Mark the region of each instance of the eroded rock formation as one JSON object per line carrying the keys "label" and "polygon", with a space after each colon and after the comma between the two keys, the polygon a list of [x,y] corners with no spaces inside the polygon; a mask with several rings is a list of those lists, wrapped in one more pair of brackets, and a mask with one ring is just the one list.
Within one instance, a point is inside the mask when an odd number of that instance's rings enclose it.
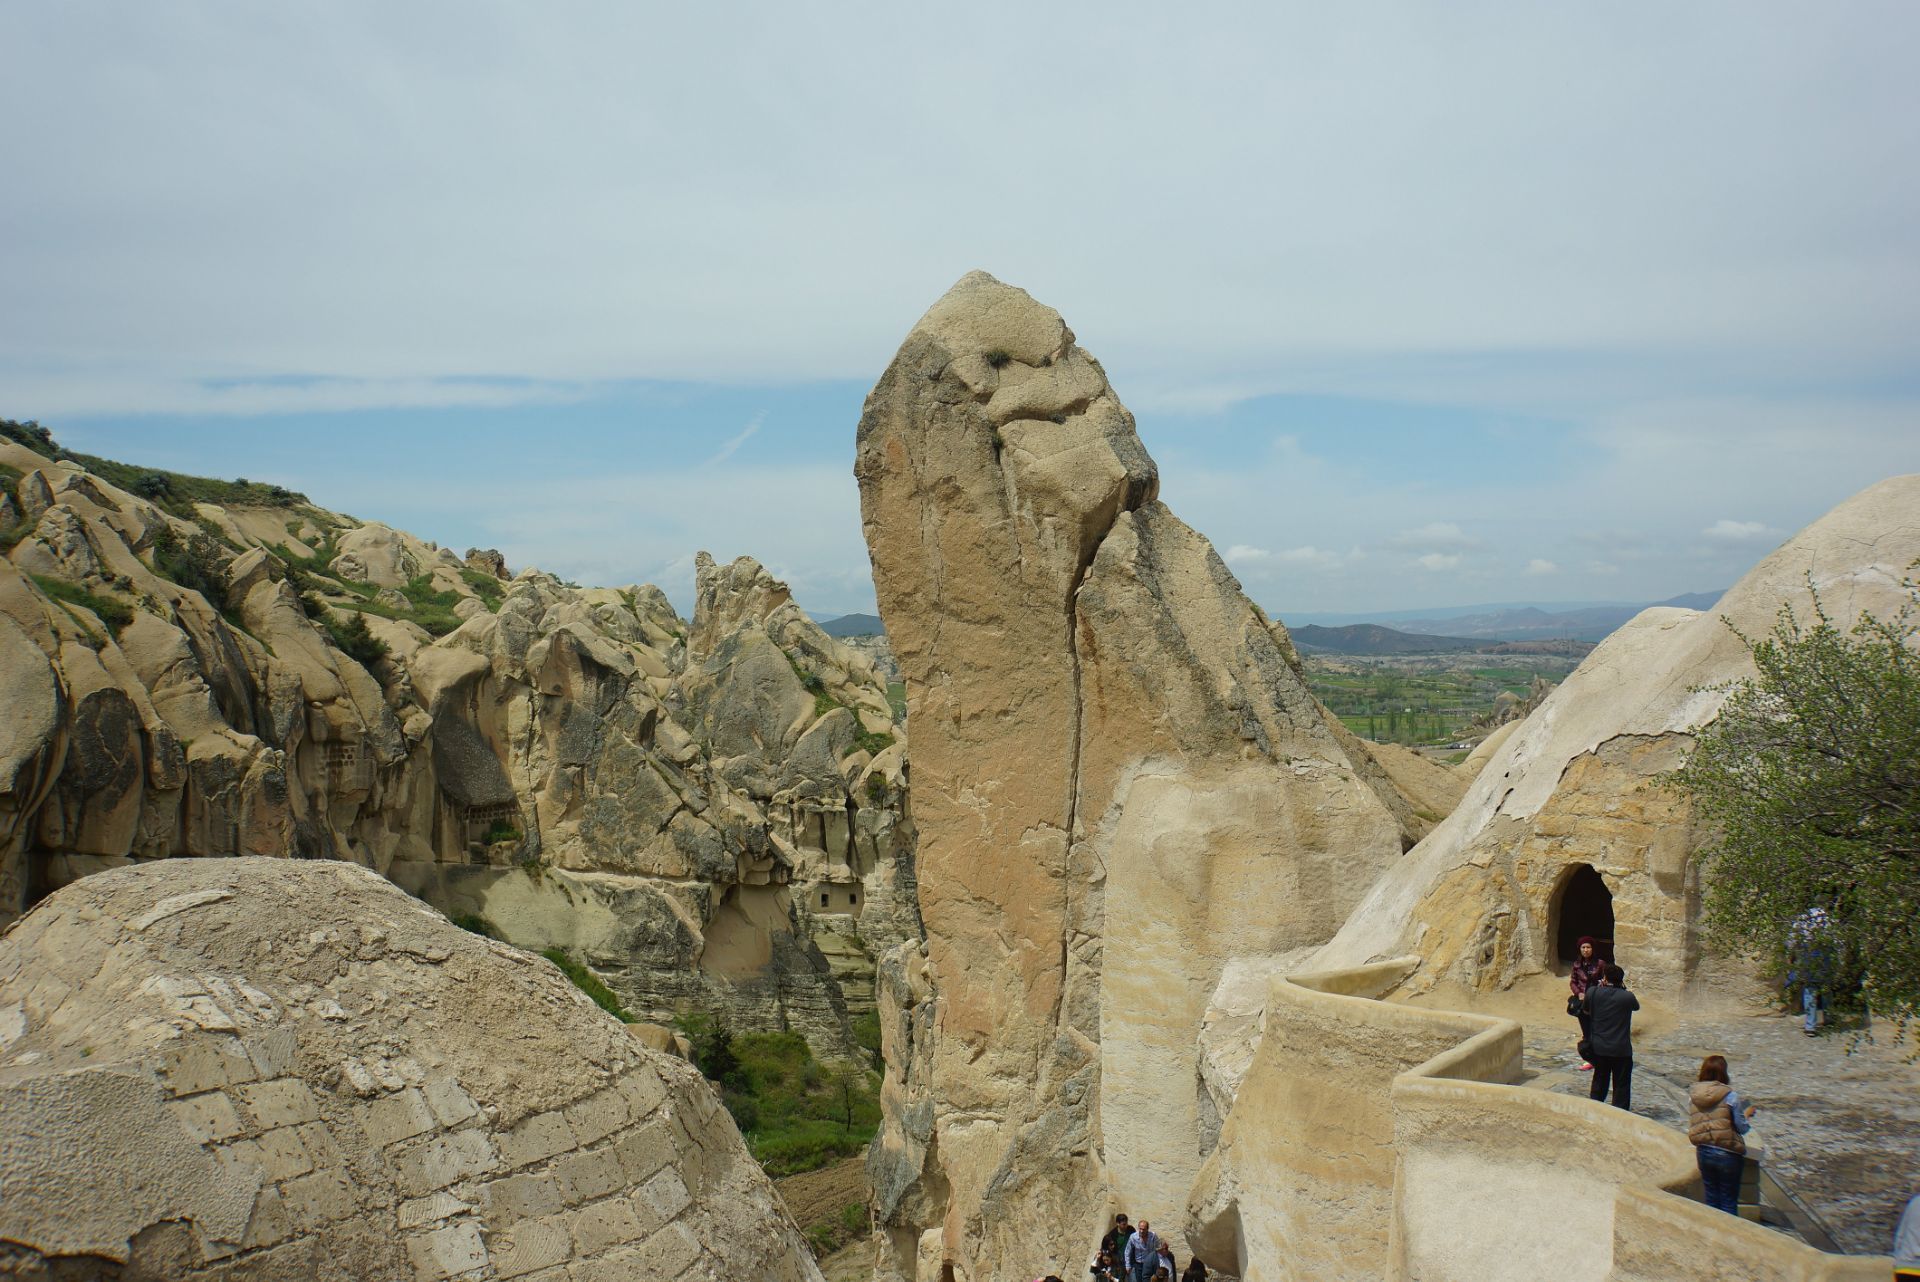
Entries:
{"label": "eroded rock formation", "polygon": [[383,525],[359,523],[287,495],[228,505],[130,493],[68,460],[0,440],[0,489],[10,505],[0,591],[0,921],[76,876],[133,859],[241,853],[346,858],[375,869],[448,911],[531,948],[562,946],[596,969],[635,1014],[663,1020],[688,1007],[721,1011],[739,1028],[795,1028],[827,1056],[854,1055],[848,1016],[871,1006],[874,957],[916,933],[903,738],[873,663],[827,639],[754,561],[700,565],[698,609],[689,625],[656,588],[582,589],[530,570],[508,582],[498,553],[456,554]]}
{"label": "eroded rock formation", "polygon": [[1234,959],[1293,954],[1323,942],[1411,838],[1302,683],[1284,633],[1247,600],[1209,544],[1156,501],[1157,474],[1103,373],[1055,312],[978,272],[962,280],[919,321],[870,396],[860,425],[857,472],[881,613],[908,691],[926,947],[904,946],[882,971],[889,1003],[887,1121],[870,1162],[887,1241],[882,1276],[985,1279],[1043,1272],[1062,1240],[1091,1242],[1113,1196],[1135,1212],[1162,1207],[1172,1229],[1218,1121],[1203,1083],[1197,1037],[1209,992]]}
{"label": "eroded rock formation", "polygon": [[[1902,584],[1920,551],[1920,475],[1891,478],[1856,495],[1802,531],[1756,566],[1708,613],[1666,607],[1650,608],[1604,641],[1489,753],[1459,807],[1373,890],[1314,964],[1345,967],[1407,951],[1424,959],[1408,986],[1416,991],[1449,982],[1476,988],[1498,987],[1564,964],[1562,953],[1580,933],[1610,934],[1640,991],[1678,996],[1699,973],[1705,954],[1694,907],[1699,882],[1689,810],[1683,799],[1653,781],[1682,761],[1696,729],[1716,715],[1728,682],[1753,673],[1736,630],[1754,638],[1768,634],[1783,606],[1812,618],[1811,584],[1831,618],[1848,624],[1863,611],[1889,616],[1906,600]],[[1610,931],[1580,914],[1611,913]]]}
{"label": "eroded rock formation", "polygon": [[770,1185],[697,1071],[676,1057],[652,1051],[578,993],[550,963],[461,930],[368,871],[345,863],[256,859],[166,860],[100,873],[53,894],[0,940],[0,1274],[53,1279],[528,1279],[539,1282],[596,1277],[817,1280],[819,1273]]}

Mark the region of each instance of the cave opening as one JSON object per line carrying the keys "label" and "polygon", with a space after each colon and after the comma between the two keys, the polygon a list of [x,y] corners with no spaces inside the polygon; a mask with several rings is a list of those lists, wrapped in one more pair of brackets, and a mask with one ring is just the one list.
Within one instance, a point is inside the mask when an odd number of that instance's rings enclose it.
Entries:
{"label": "cave opening", "polygon": [[1612,960],[1615,921],[1612,895],[1599,873],[1589,864],[1582,863],[1571,866],[1563,875],[1552,901],[1550,913],[1555,969],[1564,974],[1578,955],[1578,940],[1584,936],[1593,936],[1598,942],[1597,952],[1605,959]]}

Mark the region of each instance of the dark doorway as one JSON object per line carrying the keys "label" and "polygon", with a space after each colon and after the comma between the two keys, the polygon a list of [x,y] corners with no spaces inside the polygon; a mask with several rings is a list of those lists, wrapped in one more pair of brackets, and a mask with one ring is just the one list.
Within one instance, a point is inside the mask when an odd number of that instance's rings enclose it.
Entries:
{"label": "dark doorway", "polygon": [[1578,940],[1584,936],[1592,936],[1599,941],[1598,953],[1610,961],[1613,955],[1612,942],[1615,924],[1611,892],[1593,867],[1585,863],[1572,866],[1565,872],[1553,898],[1550,911],[1556,968],[1564,973],[1578,956]]}

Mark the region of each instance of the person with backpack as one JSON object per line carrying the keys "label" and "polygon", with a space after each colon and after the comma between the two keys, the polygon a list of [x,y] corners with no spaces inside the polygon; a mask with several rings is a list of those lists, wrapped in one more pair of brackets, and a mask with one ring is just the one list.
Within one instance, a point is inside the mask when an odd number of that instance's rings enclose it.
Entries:
{"label": "person with backpack", "polygon": [[1745,1136],[1755,1107],[1745,1104],[1731,1086],[1727,1060],[1716,1054],[1705,1056],[1689,1093],[1690,1113],[1688,1135],[1695,1147],[1703,1184],[1703,1202],[1737,1216],[1739,1188],[1745,1161]]}
{"label": "person with backpack", "polygon": [[1637,997],[1625,987],[1624,969],[1609,962],[1605,967],[1601,983],[1586,994],[1582,1004],[1591,1020],[1591,1037],[1593,1074],[1589,1098],[1604,1103],[1611,1092],[1613,1105],[1624,1110],[1631,1110],[1631,1078],[1633,1067],[1631,1028],[1632,1013],[1640,1008]]}
{"label": "person with backpack", "polygon": [[1109,1257],[1117,1273],[1123,1265],[1125,1248],[1132,1231],[1127,1214],[1118,1212],[1113,1218],[1112,1227],[1102,1238],[1098,1249]]}

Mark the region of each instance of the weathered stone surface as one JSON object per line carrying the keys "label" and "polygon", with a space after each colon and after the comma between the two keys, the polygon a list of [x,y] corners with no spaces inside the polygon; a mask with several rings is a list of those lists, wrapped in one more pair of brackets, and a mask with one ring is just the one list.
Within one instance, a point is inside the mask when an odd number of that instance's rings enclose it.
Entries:
{"label": "weathered stone surface", "polygon": [[1766,635],[1783,606],[1811,618],[1810,580],[1831,618],[1849,622],[1864,611],[1890,616],[1906,599],[1900,584],[1920,551],[1920,475],[1891,478],[1856,495],[1802,531],[1756,566],[1708,613],[1669,608],[1649,609],[1601,643],[1569,678],[1489,752],[1460,805],[1410,855],[1383,877],[1314,964],[1341,967],[1404,951],[1425,960],[1408,985],[1416,992],[1449,981],[1486,989],[1556,967],[1555,936],[1568,879],[1582,866],[1595,870],[1613,897],[1617,954],[1641,991],[1679,997],[1701,973],[1703,945],[1690,902],[1698,890],[1690,812],[1684,800],[1656,782],[1684,759],[1693,731],[1713,718],[1725,696],[1725,684],[1753,672],[1744,647],[1728,623],[1750,637]]}
{"label": "weathered stone surface", "polygon": [[1181,1206],[1208,1130],[1197,1038],[1207,996],[1230,960],[1306,949],[1326,939],[1368,881],[1401,853],[1400,825],[1362,779],[1298,676],[1276,629],[1247,599],[1207,543],[1156,502],[1157,475],[1099,367],[1052,310],[978,272],[964,279],[919,322],[870,396],[860,426],[857,472],[882,617],[909,694],[927,974],[904,949],[889,972],[887,1124],[870,1160],[888,1243],[884,1275],[982,1278],[1042,1273],[1063,1240],[1092,1240],[1113,1195],[1132,1208]]}
{"label": "weathered stone surface", "polygon": [[[461,931],[369,871],[337,862],[228,859],[163,861],[93,875],[52,895],[0,939],[0,1010],[17,1012],[0,1052],[0,1232],[19,1268],[106,1279],[189,1275],[218,1262],[221,1278],[511,1278],[561,1264],[577,1269],[621,1260],[620,1247],[672,1229],[672,1251],[652,1254],[647,1277],[818,1279],[809,1254],[770,1185],[696,1071],[677,1058],[648,1051],[577,992],[548,962]],[[622,1158],[632,1144],[665,1139],[646,1172],[634,1174]],[[297,1247],[306,1273],[284,1274],[285,1252]]]}
{"label": "weathered stone surface", "polygon": [[[916,933],[903,728],[896,725],[874,663],[827,638],[755,561],[701,562],[695,620],[682,622],[658,588],[580,589],[534,571],[507,582],[499,554],[474,551],[467,562],[410,534],[307,506],[233,510],[202,503],[189,523],[68,463],[0,441],[0,461],[24,474],[15,489],[37,503],[38,529],[0,560],[0,689],[10,713],[0,736],[0,923],[71,877],[131,859],[246,853],[342,858],[374,868],[453,914],[481,917],[496,932],[535,949],[561,945],[595,968],[635,1014],[663,1021],[688,1008],[722,1011],[738,1029],[795,1028],[827,1057],[856,1056],[849,1020],[871,1008],[874,957]],[[457,627],[438,639],[412,622],[362,614],[391,657],[363,666],[338,649],[307,612],[318,607],[340,622],[373,589],[384,608],[406,611],[421,589],[452,601]],[[153,545],[161,535],[211,548],[215,601],[165,578]],[[31,568],[128,605],[133,619],[117,631],[44,595],[22,571]],[[353,584],[289,567],[287,554],[326,565]],[[502,579],[483,599],[470,579]]]}

